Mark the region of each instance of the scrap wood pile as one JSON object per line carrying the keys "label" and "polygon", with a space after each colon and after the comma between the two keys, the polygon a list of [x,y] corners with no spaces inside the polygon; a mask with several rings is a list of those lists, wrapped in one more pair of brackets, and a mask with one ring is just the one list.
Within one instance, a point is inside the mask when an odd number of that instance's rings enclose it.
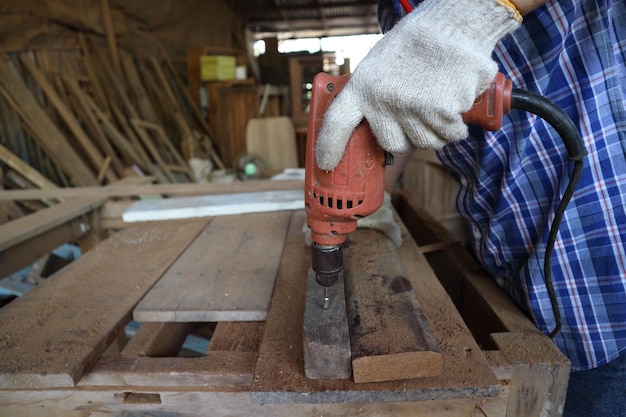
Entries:
{"label": "scrap wood pile", "polygon": [[[187,162],[192,158],[204,160],[216,167],[224,167],[213,147],[213,134],[163,48],[150,58],[139,60],[120,48],[113,60],[105,48],[97,40],[78,32],[75,48],[34,50],[8,54],[0,57],[0,159],[3,188],[41,188],[107,185],[129,175],[152,175],[164,183],[192,182],[196,179]],[[49,200],[32,203],[30,209],[52,204]]]}

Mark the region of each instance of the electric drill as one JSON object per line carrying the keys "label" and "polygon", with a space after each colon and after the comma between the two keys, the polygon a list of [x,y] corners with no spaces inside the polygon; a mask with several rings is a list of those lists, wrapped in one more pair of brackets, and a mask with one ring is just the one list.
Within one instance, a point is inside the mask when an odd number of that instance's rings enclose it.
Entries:
{"label": "electric drill", "polygon": [[[316,274],[316,280],[322,287],[329,287],[335,284],[343,269],[343,262],[341,245],[346,239],[346,235],[357,229],[357,220],[371,214],[381,206],[384,198],[384,167],[393,163],[393,157],[380,147],[365,120],[355,129],[348,143],[341,161],[333,171],[325,171],[318,167],[315,158],[315,146],[325,112],[335,96],[339,93],[348,81],[351,75],[335,76],[321,73],[314,77],[307,134],[305,169],[305,207],[308,225],[311,229],[312,245],[312,267]],[[496,130],[500,128],[503,115],[508,113],[512,84],[502,74],[498,74],[491,87],[476,100],[471,110],[463,115],[463,121],[477,124],[488,130]]]}

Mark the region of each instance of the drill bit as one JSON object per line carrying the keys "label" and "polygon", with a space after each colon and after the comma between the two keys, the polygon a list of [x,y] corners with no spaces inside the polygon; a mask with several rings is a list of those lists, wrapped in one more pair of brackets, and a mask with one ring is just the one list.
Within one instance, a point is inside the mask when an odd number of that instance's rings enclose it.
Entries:
{"label": "drill bit", "polygon": [[324,300],[323,305],[323,309],[326,310],[328,309],[330,304],[330,300],[327,287],[325,287],[323,288]]}

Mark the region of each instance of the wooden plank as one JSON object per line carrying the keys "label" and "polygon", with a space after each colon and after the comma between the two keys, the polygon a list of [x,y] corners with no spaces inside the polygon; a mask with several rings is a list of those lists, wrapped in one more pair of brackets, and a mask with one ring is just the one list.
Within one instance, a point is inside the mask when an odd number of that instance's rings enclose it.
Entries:
{"label": "wooden plank", "polygon": [[437,376],[442,373],[442,358],[435,339],[405,272],[393,243],[382,234],[372,229],[359,229],[350,235],[344,253],[345,264],[346,300],[352,350],[352,365],[354,382],[364,382],[388,381]]}
{"label": "wooden plank", "polygon": [[185,223],[162,224],[158,227],[138,227],[126,229],[114,235],[80,258],[80,262],[73,262],[47,281],[4,308],[0,310],[0,327],[2,355],[0,355],[0,388],[72,387],[93,365],[130,318],[132,308],[138,300],[154,283],[206,224],[206,221],[190,221]]}
{"label": "wooden plank", "polygon": [[[179,76],[169,56],[163,47],[160,47],[159,49],[166,66],[175,82],[179,91],[191,109],[196,121],[202,128],[205,134],[203,144],[218,168],[223,169],[225,168],[224,164],[214,148],[215,136],[214,132],[208,124],[197,103],[190,94],[189,90],[193,81],[189,80],[189,89],[187,86]],[[197,62],[195,66],[197,67]]]}
{"label": "wooden plank", "polygon": [[106,135],[106,136],[110,138],[114,145],[123,155],[133,163],[135,163],[146,171],[149,165],[149,160],[143,152],[138,151],[137,147],[127,141],[130,140],[122,135],[115,126],[103,112],[97,107],[96,103],[92,101],[90,97],[85,94],[79,88],[74,90],[74,93],[82,97],[82,99],[86,102],[102,125],[102,128]]}
{"label": "wooden plank", "polygon": [[284,239],[291,212],[276,212],[214,218],[211,222],[139,304],[134,310],[134,319],[139,322],[168,321],[197,322],[226,321],[256,321],[265,319],[271,298],[277,271],[284,245]]}
{"label": "wooden plank", "polygon": [[304,208],[303,192],[299,190],[282,190],[280,191],[269,191],[245,193],[237,193],[197,197],[174,198],[158,200],[146,200],[134,202],[124,213],[122,217],[125,222],[133,222],[180,219],[199,217],[268,212],[286,210],[299,210]]}
{"label": "wooden plank", "polygon": [[438,376],[400,381],[374,382],[357,384],[349,380],[314,380],[305,378],[302,365],[302,335],[304,308],[305,277],[310,264],[302,260],[310,258],[310,249],[305,245],[302,228],[304,213],[298,212],[292,217],[272,302],[267,318],[265,335],[259,349],[259,357],[250,396],[253,402],[267,403],[363,403],[383,401],[449,400],[453,398],[474,398],[496,396],[500,389],[497,381],[484,357],[443,289],[425,261],[414,260],[418,248],[403,228],[403,243],[399,250],[404,268],[426,316],[429,320],[443,357],[443,373]]}
{"label": "wooden plank", "polygon": [[130,92],[135,102],[142,119],[154,123],[159,123],[159,120],[142,83],[133,59],[133,56],[123,52],[121,62],[125,76],[131,88]]}
{"label": "wooden plank", "polygon": [[91,229],[89,224],[84,218],[80,217],[60,224],[44,231],[40,230],[38,234],[0,251],[0,276],[5,277],[31,264],[41,257],[49,253],[63,244],[69,242],[75,241],[85,235]]}
{"label": "wooden plank", "polygon": [[104,93],[104,90],[96,73],[96,65],[94,62],[94,58],[85,38],[85,35],[79,31],[77,33],[77,37],[82,55],[82,60],[89,79],[91,81],[90,85],[93,89],[94,100],[103,111],[108,112],[108,107],[107,105],[108,101]]}
{"label": "wooden plank", "polygon": [[91,371],[80,380],[78,386],[83,387],[105,386],[166,387],[184,387],[199,386],[209,389],[213,387],[245,388],[251,385],[256,357],[255,353],[237,352],[209,352],[207,356],[196,358],[163,358],[141,357],[134,358],[122,357],[101,358]]}
{"label": "wooden plank", "polygon": [[107,40],[107,44],[109,49],[110,58],[113,66],[119,75],[120,72],[120,64],[118,51],[115,37],[115,33],[110,12],[110,9],[108,0],[101,0],[101,9],[104,27]]}
{"label": "wooden plank", "polygon": [[[186,182],[184,181],[179,181],[177,177],[171,172],[171,166],[177,167],[179,171],[186,174],[186,179],[190,179],[194,176],[178,151],[173,145],[161,126],[134,118],[131,118],[130,122],[153,158],[157,163],[166,173],[172,182]],[[153,141],[147,131],[148,129],[155,132],[157,140]],[[168,162],[164,159],[173,160]],[[166,146],[157,146],[159,144]]]}
{"label": "wooden plank", "polygon": [[126,345],[120,354],[121,356],[126,357],[148,356],[149,357],[164,357],[177,356],[191,328],[190,323],[143,323],[135,334]]}
{"label": "wooden plank", "polygon": [[85,97],[89,97],[83,92],[76,79],[65,77],[64,82],[69,94],[69,100],[73,103],[73,107],[83,125],[88,136],[97,142],[100,147],[109,158],[111,158],[111,162],[118,176],[122,176],[124,167],[116,152],[102,130]]}
{"label": "wooden plank", "polygon": [[[499,398],[485,399],[470,399],[435,401],[352,404],[251,404],[249,391],[243,389],[233,390],[204,389],[200,386],[160,389],[158,385],[149,387],[137,387],[125,385],[89,387],[76,390],[54,390],[36,391],[14,390],[0,391],[0,417],[29,417],[41,415],[44,409],[46,417],[82,417],[86,416],[111,417],[133,417],[137,416],[172,417],[228,417],[239,416],[272,417],[280,416],[299,417],[347,416],[360,417],[377,416],[412,417],[502,417],[506,415],[506,402]],[[526,416],[511,416],[507,417],[528,417]]]}
{"label": "wooden plank", "polygon": [[29,165],[27,164],[20,158],[14,154],[7,148],[0,144],[0,160],[19,173],[39,188],[51,188],[53,189],[58,188],[56,184],[51,181]]}
{"label": "wooden plank", "polygon": [[20,218],[0,226],[0,252],[42,233],[92,210],[100,206],[106,201],[106,197],[93,197],[88,198],[69,200],[63,203],[59,204]]}
{"label": "wooden plank", "polygon": [[[325,291],[316,281],[314,271],[310,269],[307,275],[306,298],[305,303],[303,349],[304,367],[305,377],[313,379],[349,379],[352,375],[352,358],[350,340],[350,333],[346,311],[346,302],[343,276],[340,276],[336,284]],[[327,308],[324,308],[325,299],[327,295],[329,302]]]}
{"label": "wooden plank", "polygon": [[125,197],[146,194],[160,194],[172,196],[212,195],[230,193],[241,193],[259,191],[284,190],[302,190],[304,181],[298,180],[281,181],[263,180],[254,180],[254,181],[223,183],[164,184],[159,184],[136,186],[117,186],[113,184],[106,187],[82,187],[60,188],[56,190],[4,190],[0,195],[0,201],[27,200],[58,197],[66,198],[102,196],[113,197]]}
{"label": "wooden plank", "polygon": [[96,177],[67,142],[64,136],[51,120],[22,80],[4,59],[0,59],[0,90],[14,108],[33,130],[38,143],[48,154],[65,172],[71,176],[76,185],[97,185]]}
{"label": "wooden plank", "polygon": [[[63,100],[58,94],[48,80],[43,72],[37,67],[33,61],[24,55],[20,56],[22,63],[37,82],[46,95],[47,99],[51,103],[83,149],[94,167],[99,168],[103,166],[105,159],[101,151],[94,145]],[[117,176],[111,171],[105,170],[108,181],[112,182],[117,180]]]}
{"label": "wooden plank", "polygon": [[140,138],[152,159],[165,174],[169,182],[174,183],[181,182],[177,178],[171,171],[168,164],[163,158],[158,148],[152,140],[143,126],[139,124],[140,120],[132,118],[130,122]]}
{"label": "wooden plank", "polygon": [[209,346],[208,350],[212,352],[219,351],[244,352],[258,352],[259,345],[261,341],[266,323],[259,321],[251,321],[249,322],[219,322],[216,327],[210,340]]}

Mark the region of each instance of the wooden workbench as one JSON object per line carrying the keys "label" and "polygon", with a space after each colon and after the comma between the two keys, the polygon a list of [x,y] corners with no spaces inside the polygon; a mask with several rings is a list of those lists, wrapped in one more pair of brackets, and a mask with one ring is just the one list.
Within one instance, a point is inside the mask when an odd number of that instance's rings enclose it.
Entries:
{"label": "wooden workbench", "polygon": [[[302,376],[302,324],[305,277],[311,259],[302,235],[303,211],[279,212],[265,216],[261,224],[251,217],[158,222],[129,227],[117,232],[50,279],[0,311],[0,416],[207,416],[384,416],[560,416],[570,370],[569,362],[500,291],[453,238],[431,218],[412,203],[410,195],[397,194],[394,203],[403,222],[403,244],[397,251],[446,360],[442,377],[380,383],[356,384],[350,381],[310,381]],[[191,326],[185,320],[195,321],[199,317],[217,322],[207,353],[197,358],[175,356]],[[207,284],[185,284],[176,295],[162,289],[165,277],[201,275],[211,268],[211,279],[220,298],[208,303],[201,291]],[[196,306],[200,302],[202,311],[184,308],[179,311],[161,308],[153,301],[173,297]],[[126,342],[120,336],[134,313],[144,321],[136,335]],[[233,272],[232,281],[247,275],[251,288],[244,284],[234,285],[224,278]],[[251,285],[270,276],[270,289]],[[225,297],[238,300],[232,310],[221,303]],[[241,306],[256,293],[253,310]],[[264,246],[264,234],[271,235],[272,247]],[[221,232],[224,244],[212,243]]]}

